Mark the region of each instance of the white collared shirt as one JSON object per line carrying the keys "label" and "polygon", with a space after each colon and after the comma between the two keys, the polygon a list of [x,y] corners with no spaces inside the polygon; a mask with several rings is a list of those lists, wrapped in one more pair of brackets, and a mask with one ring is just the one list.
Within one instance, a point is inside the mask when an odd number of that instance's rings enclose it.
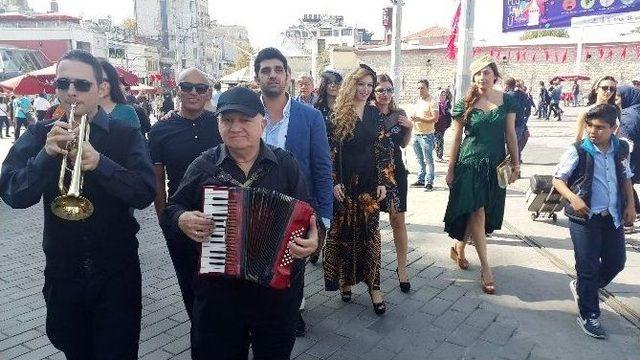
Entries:
{"label": "white collared shirt", "polygon": [[[271,117],[265,105],[265,114],[266,126],[262,138],[266,143],[280,148],[285,150],[285,146],[290,116],[291,98],[287,93],[287,102],[283,110],[283,115],[282,119],[274,123],[271,119]],[[264,103],[262,96],[260,100]]]}

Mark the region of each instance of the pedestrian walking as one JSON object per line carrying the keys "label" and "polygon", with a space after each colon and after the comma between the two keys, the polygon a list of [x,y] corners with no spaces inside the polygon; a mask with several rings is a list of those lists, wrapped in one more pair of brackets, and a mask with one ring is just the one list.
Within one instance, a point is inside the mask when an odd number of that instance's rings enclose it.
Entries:
{"label": "pedestrian walking", "polygon": [[[67,110],[62,120],[49,120],[36,123],[17,140],[3,163],[0,178],[0,196],[11,208],[26,208],[42,202],[44,215],[43,244],[45,257],[43,294],[46,306],[46,333],[53,346],[63,352],[67,359],[137,359],[140,333],[142,304],[141,275],[136,234],[140,227],[129,208],[143,209],[150,205],[155,195],[155,187],[153,171],[144,140],[139,131],[119,121],[110,121],[109,117],[97,104],[104,90],[102,66],[92,54],[81,50],[71,50],[62,56],[56,67],[55,87],[63,109],[70,109],[75,105],[75,117],[71,122],[67,120],[71,113]],[[82,221],[72,221],[57,216],[52,209],[53,202],[60,194],[58,183],[62,157],[68,155],[68,143],[77,139],[74,132],[84,115],[90,134],[82,148],[82,196],[93,205],[94,212]],[[71,161],[75,160],[76,152],[72,151]]]}
{"label": "pedestrian walking", "polygon": [[[289,85],[291,74],[289,70],[287,58],[276,48],[264,48],[257,54],[254,64],[255,79],[261,90],[261,99],[265,109],[265,126],[263,137],[265,143],[291,152],[299,165],[311,195],[311,204],[317,212],[322,223],[321,233],[325,233],[325,229],[329,228],[333,212],[332,190],[333,184],[328,139],[322,114],[312,107],[292,99],[286,90]],[[304,336],[306,332],[306,327],[303,316],[299,313],[296,331],[296,336]],[[304,310],[303,281],[303,286],[299,289],[300,310]]]}
{"label": "pedestrian walking", "polygon": [[553,186],[569,202],[565,206],[565,213],[569,219],[570,236],[573,243],[577,280],[572,280],[569,286],[579,311],[577,322],[580,327],[587,335],[597,338],[606,338],[606,333],[600,322],[599,289],[607,286],[624,267],[626,254],[623,224],[633,224],[636,214],[634,204],[631,179],[632,175],[629,165],[629,145],[614,135],[617,126],[618,110],[613,104],[600,104],[589,110],[585,116],[587,138],[572,145],[561,158],[554,175]]}
{"label": "pedestrian walking", "polygon": [[395,187],[393,173],[393,146],[390,139],[385,133],[378,109],[367,104],[376,85],[376,74],[366,65],[362,65],[347,76],[339,92],[333,114],[330,138],[330,144],[333,160],[335,205],[333,218],[326,242],[324,254],[325,286],[327,291],[334,291],[340,289],[342,300],[348,303],[352,298],[351,287],[361,282],[367,285],[375,313],[379,315],[385,313],[386,307],[380,287],[381,249],[381,240],[379,228],[379,203],[385,199],[387,192]]}
{"label": "pedestrian walking", "polygon": [[[488,294],[495,293],[496,286],[488,259],[485,235],[501,228],[503,219],[506,190],[498,186],[496,167],[505,159],[505,141],[508,147],[513,173],[508,183],[514,182],[519,176],[520,167],[515,129],[515,121],[518,104],[513,97],[494,89],[495,84],[500,76],[494,60],[488,56],[484,56],[472,62],[470,69],[473,84],[465,96],[457,102],[452,111],[454,122],[454,134],[446,180],[450,190],[449,199],[444,219],[446,232],[457,241],[450,251],[451,256],[461,269],[468,269],[469,265],[464,252],[467,238],[470,237],[475,244],[481,266],[480,276],[483,291]],[[467,135],[462,139],[463,132]]]}
{"label": "pedestrian walking", "polygon": [[37,121],[43,121],[45,118],[47,112],[51,106],[50,102],[46,99],[46,94],[42,93],[43,94],[40,94],[34,99],[33,104],[34,109],[35,107]]}
{"label": "pedestrian walking", "polygon": [[587,104],[588,108],[577,115],[575,139],[576,142],[582,141],[584,135],[584,131],[586,127],[585,116],[588,111],[595,106],[607,103],[612,105],[616,105],[616,100],[617,82],[613,76],[605,76],[597,81],[592,88],[588,96],[588,102]]}
{"label": "pedestrian walking", "polygon": [[105,83],[108,89],[101,99],[100,104],[104,111],[113,119],[123,121],[127,124],[137,129],[141,129],[141,123],[135,110],[132,106],[133,102],[128,102],[126,98],[115,67],[105,60],[99,60],[105,75]]}
{"label": "pedestrian walking", "polygon": [[[8,138],[10,137],[9,130],[10,126],[9,113],[9,107],[7,102],[8,100],[7,98],[3,96],[4,97],[0,97],[0,138],[2,138],[6,136]],[[1,134],[3,134],[2,127],[5,126],[5,129],[4,136]]]}
{"label": "pedestrian walking", "polygon": [[573,106],[576,107],[577,107],[579,103],[580,91],[580,87],[577,80],[574,80],[571,91],[573,98]]}
{"label": "pedestrian walking", "polygon": [[317,94],[319,95],[314,107],[322,113],[328,134],[330,131],[330,123],[331,115],[333,112],[337,95],[343,80],[342,76],[338,73],[334,71],[329,70],[321,73],[321,82],[318,88]]}
{"label": "pedestrian walking", "polygon": [[549,116],[548,113],[549,111],[550,95],[543,81],[539,82],[540,90],[538,95],[537,118],[540,119],[544,119],[548,120]]}
{"label": "pedestrian walking", "polygon": [[[172,112],[169,118],[165,121],[158,121],[152,127],[149,133],[149,149],[151,159],[154,165],[157,193],[154,202],[155,209],[159,222],[166,207],[167,200],[174,195],[189,165],[203,152],[220,144],[222,140],[219,133],[217,120],[214,113],[205,110],[205,103],[210,97],[211,92],[206,74],[195,68],[189,68],[182,71],[178,76],[177,95],[191,101],[182,100],[184,105],[176,112]],[[199,248],[195,242],[189,240],[185,235],[180,233],[173,237],[170,231],[163,229],[168,251],[174,268],[187,314],[191,320],[193,314],[194,290],[193,286],[199,263]],[[168,186],[164,185],[168,179]]]}
{"label": "pedestrian walking", "polygon": [[16,141],[20,136],[22,126],[26,130],[29,124],[29,120],[32,116],[31,111],[31,101],[27,97],[23,95],[13,101],[14,119],[14,136]]}
{"label": "pedestrian walking", "polygon": [[[623,85],[618,88],[618,94],[620,98],[620,102],[621,112],[620,116],[619,137],[632,144],[630,158],[630,167],[633,174],[632,183],[636,184],[640,183],[640,88],[627,85]],[[640,213],[640,202],[636,191],[633,188],[634,202],[636,213]],[[625,226],[625,234],[635,233],[635,228],[632,224],[631,226]]]}
{"label": "pedestrian walking", "polygon": [[433,188],[433,183],[435,179],[435,168],[433,156],[433,151],[435,147],[435,123],[438,118],[438,104],[429,92],[429,83],[427,79],[419,80],[417,89],[419,97],[413,108],[410,118],[414,125],[414,132],[413,146],[419,167],[417,180],[411,187],[424,187],[425,191],[431,191]]}
{"label": "pedestrian walking", "polygon": [[450,127],[452,118],[451,117],[451,103],[448,97],[446,90],[442,90],[439,95],[438,109],[438,119],[435,125],[435,132],[434,132],[436,141],[435,145],[436,161],[442,163],[446,162],[443,157],[444,153],[444,137],[446,130]]}
{"label": "pedestrian walking", "polygon": [[562,87],[559,80],[557,80],[554,86],[553,82],[549,89],[550,97],[549,112],[547,115],[547,120],[548,120],[550,113],[553,112],[555,117],[557,121],[561,121],[562,117],[563,111],[560,107],[560,103],[562,95]]}
{"label": "pedestrian walking", "polygon": [[406,269],[407,263],[408,239],[405,217],[407,209],[408,175],[402,156],[402,148],[406,148],[411,139],[411,133],[413,124],[407,117],[405,111],[397,107],[393,97],[394,89],[392,80],[388,74],[382,74],[377,76],[377,85],[374,91],[375,95],[374,103],[380,112],[386,136],[390,138],[393,144],[394,177],[396,186],[395,190],[389,191],[386,199],[382,204],[381,210],[389,213],[389,220],[392,228],[397,260],[396,274],[398,278],[401,292],[409,293],[411,287]]}
{"label": "pedestrian walking", "polygon": [[[505,85],[504,92],[515,99],[517,104],[516,111],[515,129],[519,152],[520,155],[525,139],[526,130],[527,130],[526,124],[528,117],[526,117],[527,108],[530,114],[530,107],[531,109],[530,101],[527,95],[517,87],[517,83],[516,79],[510,77],[505,80]],[[518,157],[521,159],[521,156]]]}

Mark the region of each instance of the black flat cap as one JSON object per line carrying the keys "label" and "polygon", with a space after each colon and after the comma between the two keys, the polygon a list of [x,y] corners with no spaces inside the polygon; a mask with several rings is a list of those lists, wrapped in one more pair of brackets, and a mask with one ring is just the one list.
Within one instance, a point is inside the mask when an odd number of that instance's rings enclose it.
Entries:
{"label": "black flat cap", "polygon": [[236,111],[244,114],[250,117],[254,117],[259,113],[265,115],[264,107],[258,95],[253,91],[244,87],[234,87],[221,94],[218,100],[216,114],[220,114],[226,111]]}

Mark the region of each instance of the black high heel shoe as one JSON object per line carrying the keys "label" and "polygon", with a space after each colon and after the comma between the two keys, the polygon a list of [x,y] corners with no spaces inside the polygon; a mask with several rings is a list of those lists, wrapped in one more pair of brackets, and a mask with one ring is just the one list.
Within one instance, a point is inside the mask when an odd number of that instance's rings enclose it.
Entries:
{"label": "black high heel shoe", "polygon": [[352,292],[349,288],[349,290],[344,290],[341,286],[340,290],[341,298],[343,302],[350,302],[352,299]]}
{"label": "black high heel shoe", "polygon": [[400,286],[400,290],[404,293],[409,293],[411,288],[411,286],[410,282],[401,282],[399,279],[398,267],[395,271],[397,274]]}
{"label": "black high heel shoe", "polygon": [[369,291],[370,296],[372,301],[373,311],[374,309],[375,314],[379,315],[383,315],[386,311],[386,304],[384,300],[378,303],[373,302],[373,297],[371,291]]}

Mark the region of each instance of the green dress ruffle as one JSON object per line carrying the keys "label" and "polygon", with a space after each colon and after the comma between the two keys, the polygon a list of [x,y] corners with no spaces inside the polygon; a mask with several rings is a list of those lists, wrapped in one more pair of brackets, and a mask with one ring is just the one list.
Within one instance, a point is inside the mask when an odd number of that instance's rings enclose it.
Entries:
{"label": "green dress ruffle", "polygon": [[[496,168],[505,158],[505,126],[507,113],[516,113],[517,103],[513,97],[507,94],[503,94],[503,104],[488,112],[478,109],[473,109],[464,128],[464,138],[461,144],[454,172],[454,178],[444,219],[445,229],[449,236],[460,241],[464,240],[466,224],[469,216],[478,209],[483,207],[485,211],[485,231],[489,233],[501,228],[503,219],[506,191],[498,186]],[[463,98],[455,104],[451,114],[457,121],[461,121],[465,110]]]}

